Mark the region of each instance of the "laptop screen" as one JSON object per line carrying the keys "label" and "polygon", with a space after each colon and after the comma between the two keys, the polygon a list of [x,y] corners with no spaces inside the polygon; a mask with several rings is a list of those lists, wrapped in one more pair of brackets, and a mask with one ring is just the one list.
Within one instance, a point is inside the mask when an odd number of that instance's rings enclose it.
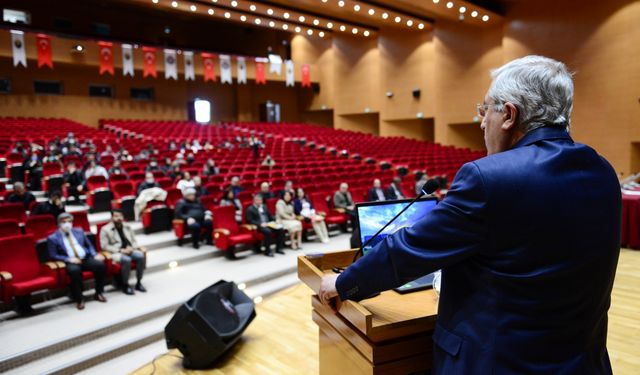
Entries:
{"label": "laptop screen", "polygon": [[[406,206],[411,202],[410,198],[405,200],[385,201],[361,203],[356,205],[356,211],[360,236],[360,248],[364,244],[392,219]],[[437,204],[437,198],[427,197],[417,201],[406,211],[392,223],[365,248],[363,250],[363,255],[374,246],[388,236],[405,227],[410,227],[429,213]]]}

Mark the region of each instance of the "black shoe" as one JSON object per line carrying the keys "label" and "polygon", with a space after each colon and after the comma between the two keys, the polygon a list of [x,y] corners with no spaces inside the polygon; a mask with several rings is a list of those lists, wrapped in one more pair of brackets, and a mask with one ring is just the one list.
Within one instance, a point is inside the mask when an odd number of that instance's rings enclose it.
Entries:
{"label": "black shoe", "polygon": [[199,242],[195,242],[193,245],[194,250],[195,249],[199,249],[200,247],[200,246]]}
{"label": "black shoe", "polygon": [[33,314],[34,313],[34,309],[29,305],[25,305],[27,306],[19,306],[16,308],[16,312],[20,315],[23,316],[28,316]]}
{"label": "black shoe", "polygon": [[84,299],[80,301],[76,302],[76,308],[79,310],[83,310],[85,307]]}
{"label": "black shoe", "polygon": [[108,302],[107,301],[107,300],[104,296],[104,295],[100,293],[96,293],[94,297],[94,300],[104,303]]}
{"label": "black shoe", "polygon": [[274,256],[273,252],[265,252],[264,255],[268,257],[274,257]]}
{"label": "black shoe", "polygon": [[285,254],[285,253],[282,249],[278,249],[277,248],[276,253],[281,254]]}
{"label": "black shoe", "polygon": [[211,239],[207,239],[206,242],[207,245],[213,246],[213,240]]}
{"label": "black shoe", "polygon": [[147,292],[146,288],[139,282],[138,282],[135,287],[135,291],[136,290],[144,293]]}
{"label": "black shoe", "polygon": [[262,253],[262,251],[260,247],[255,247],[251,250],[255,253],[258,254]]}
{"label": "black shoe", "polygon": [[122,290],[124,294],[129,295],[134,295],[133,287],[132,289],[130,286],[127,286],[122,289]]}

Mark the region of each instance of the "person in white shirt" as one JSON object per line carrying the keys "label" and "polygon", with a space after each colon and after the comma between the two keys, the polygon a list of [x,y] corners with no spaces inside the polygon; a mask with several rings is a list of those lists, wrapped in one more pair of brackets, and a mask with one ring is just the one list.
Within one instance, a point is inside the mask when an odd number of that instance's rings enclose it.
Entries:
{"label": "person in white shirt", "polygon": [[181,179],[179,181],[176,186],[176,187],[184,193],[188,188],[194,188],[195,184],[193,180],[192,180],[189,172],[184,172]]}

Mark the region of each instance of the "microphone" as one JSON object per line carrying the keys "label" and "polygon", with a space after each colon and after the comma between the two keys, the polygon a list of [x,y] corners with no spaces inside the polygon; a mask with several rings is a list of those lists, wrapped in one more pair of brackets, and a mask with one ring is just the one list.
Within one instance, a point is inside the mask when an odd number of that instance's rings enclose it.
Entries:
{"label": "microphone", "polygon": [[[354,255],[353,262],[355,262],[359,257],[363,255],[363,249],[365,248],[392,223],[406,211],[410,207],[419,199],[426,195],[429,195],[436,191],[441,185],[434,179],[428,179],[421,189],[421,194],[417,196],[406,206],[388,222],[373,236],[368,239]],[[334,272],[336,271],[334,268]]]}

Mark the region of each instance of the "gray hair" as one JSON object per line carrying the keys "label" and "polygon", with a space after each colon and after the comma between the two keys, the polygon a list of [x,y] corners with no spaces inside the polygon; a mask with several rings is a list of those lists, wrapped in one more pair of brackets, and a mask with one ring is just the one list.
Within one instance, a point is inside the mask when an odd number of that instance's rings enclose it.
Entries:
{"label": "gray hair", "polygon": [[65,212],[59,214],[57,218],[57,223],[61,223],[62,221],[66,219],[71,219],[73,222],[73,215],[69,213]]}
{"label": "gray hair", "polygon": [[564,63],[542,56],[531,55],[514,60],[491,72],[493,81],[487,94],[498,106],[497,110],[501,110],[506,102],[510,102],[518,108],[519,114],[517,125],[525,133],[544,126],[552,125],[569,129],[570,125],[570,119],[573,103],[573,94],[574,88],[571,74]]}

